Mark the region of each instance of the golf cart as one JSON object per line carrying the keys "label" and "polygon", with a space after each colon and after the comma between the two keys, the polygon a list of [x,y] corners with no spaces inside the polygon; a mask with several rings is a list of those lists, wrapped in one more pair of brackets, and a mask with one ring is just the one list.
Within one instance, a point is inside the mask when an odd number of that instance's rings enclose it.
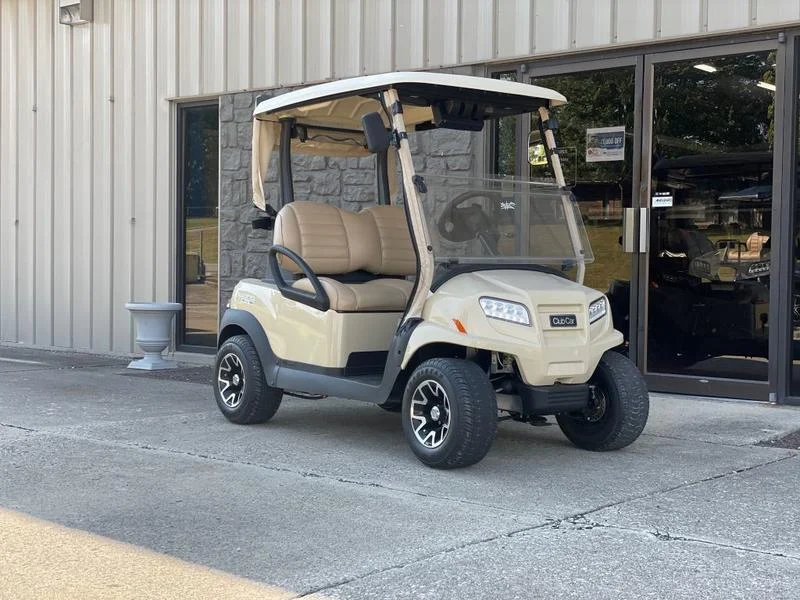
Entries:
{"label": "golf cart", "polygon": [[[264,213],[253,225],[274,230],[265,278],[239,281],[220,325],[214,392],[219,409],[233,423],[261,423],[273,417],[284,396],[319,399],[331,396],[358,399],[400,413],[405,437],[420,461],[434,468],[452,468],[473,465],[486,455],[494,439],[499,415],[534,424],[553,414],[564,433],[576,446],[597,451],[619,449],[637,440],[647,421],[649,401],[642,375],[626,357],[609,350],[622,342],[622,335],[613,329],[605,295],[581,285],[586,262],[593,258],[574,199],[564,185],[549,110],[567,101],[555,91],[521,83],[446,74],[400,72],[349,79],[313,86],[257,102],[254,114],[252,179],[254,202]],[[409,137],[482,131],[487,120],[536,112],[557,185],[458,177],[446,167],[424,176],[416,172]],[[335,164],[352,167],[374,156],[375,204],[356,212],[314,201],[295,201],[291,156],[295,154],[348,158]],[[274,149],[279,153],[277,210],[267,203],[264,183]],[[439,139],[439,156],[458,145]]]}

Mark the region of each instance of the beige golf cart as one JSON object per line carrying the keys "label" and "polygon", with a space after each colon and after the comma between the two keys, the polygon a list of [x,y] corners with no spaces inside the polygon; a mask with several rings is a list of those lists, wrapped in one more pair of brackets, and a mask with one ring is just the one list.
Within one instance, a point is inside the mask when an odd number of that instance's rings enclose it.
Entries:
{"label": "beige golf cart", "polygon": [[[586,262],[593,259],[576,205],[563,180],[549,110],[567,101],[556,91],[520,83],[436,73],[391,73],[320,84],[258,102],[254,112],[252,185],[255,204],[266,214],[253,225],[274,230],[265,279],[245,279],[236,286],[220,327],[214,391],[219,408],[232,423],[261,423],[273,417],[284,395],[304,398],[347,397],[400,412],[406,439],[421,462],[436,468],[464,467],[482,460],[493,442],[499,417],[536,423],[553,414],[564,433],[577,446],[592,450],[616,450],[636,440],[648,420],[648,394],[641,374],[626,357],[610,350],[622,342],[622,335],[613,329],[607,297],[581,285]],[[464,178],[449,168],[447,135],[477,135],[491,119],[536,113],[555,183]],[[358,211],[313,201],[295,201],[291,156],[299,154],[348,157],[336,167],[374,160],[375,199]],[[437,135],[436,149],[438,173],[416,173],[410,139]],[[267,203],[264,182],[273,150],[278,150],[278,194]],[[354,206],[345,195],[342,205]]]}

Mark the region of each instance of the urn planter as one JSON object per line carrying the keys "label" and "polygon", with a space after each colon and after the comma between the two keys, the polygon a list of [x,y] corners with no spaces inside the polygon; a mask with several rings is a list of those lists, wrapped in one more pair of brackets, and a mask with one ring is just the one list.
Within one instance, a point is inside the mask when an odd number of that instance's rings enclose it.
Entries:
{"label": "urn planter", "polygon": [[124,306],[130,311],[134,319],[136,330],[135,341],[144,352],[144,358],[133,360],[127,368],[147,370],[158,370],[176,368],[176,363],[163,359],[162,353],[170,343],[172,331],[172,322],[175,316],[184,307],[179,303],[128,303]]}

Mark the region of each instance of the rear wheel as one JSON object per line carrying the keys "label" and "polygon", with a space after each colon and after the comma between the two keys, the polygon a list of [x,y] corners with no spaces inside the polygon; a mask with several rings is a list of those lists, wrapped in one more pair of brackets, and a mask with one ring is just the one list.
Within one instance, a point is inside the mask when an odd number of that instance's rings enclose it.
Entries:
{"label": "rear wheel", "polygon": [[594,451],[603,451],[614,450],[627,446],[637,439],[646,425],[649,411],[649,395],[642,375],[633,363],[626,357],[617,352],[607,351],[602,357],[594,374],[589,382],[591,389],[590,406],[582,412],[557,415],[557,422],[568,439],[578,447]]}
{"label": "rear wheel", "polygon": [[274,415],[280,405],[282,397],[282,390],[269,386],[266,382],[260,359],[251,339],[245,335],[237,335],[228,339],[220,348],[217,354],[215,370],[216,378],[214,389],[217,405],[228,420],[238,424],[252,424],[266,422]]}
{"label": "rear wheel", "polygon": [[497,409],[495,393],[485,372],[475,363],[458,359],[437,358],[423,362],[412,374],[406,386],[402,408],[403,430],[407,441],[418,458],[428,466],[445,469],[464,467],[477,463],[487,454],[495,437],[497,424]]}

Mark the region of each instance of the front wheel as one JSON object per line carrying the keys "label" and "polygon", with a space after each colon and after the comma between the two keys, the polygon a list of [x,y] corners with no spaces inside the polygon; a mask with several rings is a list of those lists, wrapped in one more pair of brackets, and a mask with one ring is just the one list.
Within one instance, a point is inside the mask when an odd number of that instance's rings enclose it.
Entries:
{"label": "front wheel", "polygon": [[436,358],[424,362],[415,369],[406,386],[402,407],[403,430],[407,441],[418,458],[429,467],[445,469],[464,467],[477,463],[487,454],[495,437],[497,424],[497,407],[495,393],[485,372],[476,364],[465,360]]}
{"label": "front wheel", "polygon": [[282,397],[282,390],[269,386],[265,380],[263,367],[260,361],[258,353],[250,338],[246,335],[237,335],[226,340],[217,353],[215,369],[216,379],[214,388],[217,405],[228,420],[238,424],[253,424],[266,422],[274,415],[280,405]]}
{"label": "front wheel", "polygon": [[606,451],[620,449],[634,442],[640,435],[646,424],[649,411],[649,395],[642,375],[633,363],[626,357],[617,352],[607,350],[601,358],[594,374],[589,382],[591,391],[590,406],[580,413],[568,413],[557,415],[556,419],[562,431],[571,442],[578,447],[593,451]]}

